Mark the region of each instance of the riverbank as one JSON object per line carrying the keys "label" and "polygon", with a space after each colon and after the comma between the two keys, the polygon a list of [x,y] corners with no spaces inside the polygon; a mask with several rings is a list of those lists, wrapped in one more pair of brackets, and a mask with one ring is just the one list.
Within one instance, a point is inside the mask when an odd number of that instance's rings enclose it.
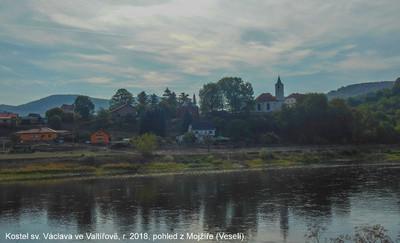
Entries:
{"label": "riverbank", "polygon": [[322,166],[369,164],[377,164],[400,163],[400,146],[380,146],[337,146],[323,147],[319,146],[297,147],[242,148],[225,150],[189,149],[184,148],[180,150],[160,149],[151,157],[144,157],[129,151],[109,151],[97,148],[60,152],[40,152],[29,154],[0,154],[0,182],[7,182],[33,180],[68,179],[77,178],[98,178],[114,176],[140,176],[175,173],[212,172],[252,169]]}

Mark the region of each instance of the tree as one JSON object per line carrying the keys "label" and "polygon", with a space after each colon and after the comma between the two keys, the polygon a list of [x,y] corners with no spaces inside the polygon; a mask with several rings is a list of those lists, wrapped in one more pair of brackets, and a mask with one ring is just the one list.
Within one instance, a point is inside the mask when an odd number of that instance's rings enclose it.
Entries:
{"label": "tree", "polygon": [[183,133],[187,131],[190,124],[192,123],[193,119],[191,114],[186,110],[183,117],[182,122],[181,132],[183,132]]}
{"label": "tree", "polygon": [[110,111],[101,107],[98,111],[94,122],[95,124],[96,129],[102,129],[110,127],[112,124]]}
{"label": "tree", "polygon": [[196,137],[194,133],[192,132],[187,132],[183,135],[182,140],[182,142],[187,145],[193,145],[196,141]]}
{"label": "tree", "polygon": [[148,105],[149,101],[147,94],[146,95],[145,91],[143,91],[139,93],[137,97],[138,97],[138,103],[146,106]]}
{"label": "tree", "polygon": [[60,108],[59,107],[55,107],[55,108],[50,109],[46,111],[45,115],[48,120],[49,120],[55,115],[57,115],[61,117],[61,121],[64,123],[72,123],[74,120],[74,115],[73,113],[65,112]]}
{"label": "tree", "polygon": [[244,121],[239,119],[235,119],[228,123],[227,130],[228,136],[235,142],[239,142],[239,141],[243,142],[249,139],[251,134],[247,123]]}
{"label": "tree", "polygon": [[50,119],[52,116],[57,115],[61,117],[63,116],[64,112],[61,108],[57,107],[50,109],[46,111],[45,115],[47,119]]}
{"label": "tree", "polygon": [[242,112],[249,109],[254,99],[253,96],[253,88],[249,82],[244,83],[242,79],[237,77],[225,77],[218,81],[221,91],[224,97],[225,104],[229,111],[233,113],[237,113]]}
{"label": "tree", "polygon": [[74,102],[74,111],[81,116],[82,120],[89,120],[93,114],[94,112],[94,105],[93,103],[88,96],[78,95],[80,96],[77,96]]}
{"label": "tree", "polygon": [[193,95],[193,102],[192,102],[195,107],[197,104],[196,97],[194,93]]}
{"label": "tree", "polygon": [[110,104],[109,109],[110,110],[112,110],[118,107],[123,105],[128,104],[132,105],[134,103],[134,99],[132,94],[128,91],[125,89],[120,89],[115,93],[117,94],[113,95],[109,103]]}
{"label": "tree", "polygon": [[189,94],[184,93],[186,92],[181,92],[178,99],[179,100],[179,104],[182,105],[186,102],[189,101]]}
{"label": "tree", "polygon": [[157,140],[157,136],[151,133],[146,133],[134,139],[134,143],[138,152],[141,153],[142,156],[147,157],[151,156],[152,155],[154,150],[156,149],[158,145]]}
{"label": "tree", "polygon": [[199,91],[200,103],[200,109],[205,113],[211,113],[215,111],[223,109],[223,99],[222,92],[218,83],[209,83],[202,86],[204,87]]}
{"label": "tree", "polygon": [[159,136],[164,136],[165,134],[166,122],[165,115],[163,111],[159,109],[155,109],[157,110],[148,110],[142,114],[140,118],[139,125],[139,134],[152,133],[153,133]]}
{"label": "tree", "polygon": [[212,138],[210,137],[212,136],[205,135],[207,136],[203,136],[202,139],[202,143],[207,146],[208,153],[210,151],[210,147],[213,142]]}
{"label": "tree", "polygon": [[62,124],[61,117],[58,115],[54,115],[50,118],[49,123],[49,127],[53,129],[59,130],[62,129]]}
{"label": "tree", "polygon": [[176,113],[177,103],[176,95],[173,91],[172,93],[167,87],[163,95],[162,101],[158,103],[159,108],[163,110],[165,114],[169,117],[175,117]]}
{"label": "tree", "polygon": [[154,109],[156,108],[158,103],[159,103],[159,100],[156,94],[153,93],[150,98],[150,106],[153,110]]}

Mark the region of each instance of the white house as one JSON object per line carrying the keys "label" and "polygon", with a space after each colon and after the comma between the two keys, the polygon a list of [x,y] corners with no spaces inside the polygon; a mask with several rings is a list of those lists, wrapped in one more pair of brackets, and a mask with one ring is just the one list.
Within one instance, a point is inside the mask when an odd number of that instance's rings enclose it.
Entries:
{"label": "white house", "polygon": [[297,93],[294,93],[285,98],[285,102],[284,102],[286,106],[290,108],[294,107],[296,103],[301,95]]}
{"label": "white house", "polygon": [[[193,132],[198,142],[200,142],[202,141],[204,136],[207,136],[214,137],[215,135],[216,130],[212,123],[205,121],[202,121],[198,122],[193,122],[189,125],[188,130],[188,132]],[[183,140],[183,136],[185,135],[180,135],[176,137],[177,141],[181,142]]]}
{"label": "white house", "polygon": [[201,121],[197,122],[193,122],[189,125],[188,129],[188,132],[193,132],[195,135],[198,141],[202,141],[202,138],[205,136],[209,136],[214,137],[215,135],[216,130],[212,123],[210,122],[204,121]]}

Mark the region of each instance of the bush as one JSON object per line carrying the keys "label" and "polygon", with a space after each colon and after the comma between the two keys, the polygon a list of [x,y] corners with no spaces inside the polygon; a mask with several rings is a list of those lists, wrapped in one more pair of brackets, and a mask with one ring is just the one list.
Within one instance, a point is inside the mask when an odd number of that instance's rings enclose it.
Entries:
{"label": "bush", "polygon": [[136,148],[141,155],[145,157],[153,156],[152,155],[154,150],[157,148],[158,144],[157,136],[153,134],[149,133],[146,133],[136,138],[134,141]]}
{"label": "bush", "polygon": [[164,159],[165,162],[173,162],[174,161],[174,157],[171,155],[166,155]]}
{"label": "bush", "polygon": [[262,149],[259,154],[259,157],[264,160],[273,159],[275,158],[275,154],[272,152],[265,149]]}
{"label": "bush", "polygon": [[348,156],[352,156],[359,153],[358,149],[357,149],[353,147],[348,147],[344,148],[340,150],[340,154]]}

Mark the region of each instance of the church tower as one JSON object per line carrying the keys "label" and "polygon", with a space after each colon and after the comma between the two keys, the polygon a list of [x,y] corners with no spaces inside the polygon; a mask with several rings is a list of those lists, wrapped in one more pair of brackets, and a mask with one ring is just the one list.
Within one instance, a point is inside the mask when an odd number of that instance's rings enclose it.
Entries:
{"label": "church tower", "polygon": [[284,86],[281,81],[280,76],[278,76],[278,79],[276,84],[275,85],[275,96],[277,101],[283,101],[284,99]]}

